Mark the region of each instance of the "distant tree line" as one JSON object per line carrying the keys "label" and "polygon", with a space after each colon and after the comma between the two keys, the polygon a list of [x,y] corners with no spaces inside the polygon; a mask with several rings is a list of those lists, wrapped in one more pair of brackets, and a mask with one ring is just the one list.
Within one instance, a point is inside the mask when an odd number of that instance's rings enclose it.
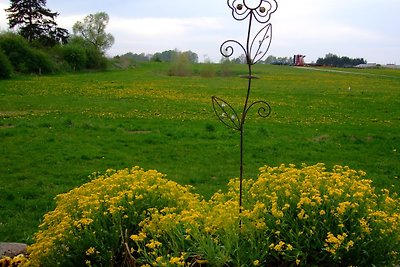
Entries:
{"label": "distant tree line", "polygon": [[334,67],[352,67],[356,66],[360,64],[365,64],[368,62],[362,58],[350,58],[346,56],[341,57],[331,53],[328,54],[326,54],[324,58],[319,58],[316,62],[317,65],[320,65]]}
{"label": "distant tree line", "polygon": [[9,8],[5,9],[10,30],[6,31],[0,32],[0,78],[9,78],[15,73],[29,74],[33,73],[38,74],[43,74],[67,71],[76,71],[86,69],[97,69],[101,70],[106,68],[108,63],[104,52],[113,45],[114,39],[112,35],[104,31],[109,21],[108,15],[103,12],[88,15],[83,22],[76,22],[73,27],[73,34],[58,26],[55,20],[59,14],[46,8],[46,0],[11,0]]}
{"label": "distant tree line", "polygon": [[[326,54],[324,58],[318,58],[315,64],[317,65],[335,67],[352,67],[356,66],[360,64],[365,64],[368,62],[362,58],[350,58],[346,56],[341,57],[331,53]],[[294,65],[294,57],[278,57],[271,55],[264,60],[259,61],[259,64],[283,65]],[[246,63],[246,58],[244,54],[240,56],[232,59],[228,59],[231,63],[235,63],[242,64]]]}
{"label": "distant tree line", "polygon": [[129,52],[123,55],[119,55],[113,58],[118,59],[129,59],[135,62],[144,62],[148,61],[165,62],[170,62],[174,61],[178,57],[182,56],[187,57],[187,60],[191,63],[198,63],[198,57],[197,53],[190,51],[184,51],[182,52],[176,49],[172,50],[169,50],[161,52],[157,52],[154,54],[150,54],[140,53],[140,54]]}

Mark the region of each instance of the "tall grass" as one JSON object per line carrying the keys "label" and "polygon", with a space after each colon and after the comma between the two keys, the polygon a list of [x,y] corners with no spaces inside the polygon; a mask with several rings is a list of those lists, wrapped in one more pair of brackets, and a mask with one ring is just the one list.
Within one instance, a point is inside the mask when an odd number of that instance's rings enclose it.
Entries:
{"label": "tall grass", "polygon": [[[217,95],[240,107],[244,99],[246,80],[237,76],[246,72],[245,66],[232,66],[228,77],[207,77],[201,76],[177,77],[168,75],[169,65],[150,62],[129,70],[50,76],[25,76],[10,80],[0,81],[0,134],[1,138],[0,161],[0,241],[20,241],[29,243],[44,213],[54,208],[54,197],[88,181],[88,175],[96,171],[104,171],[109,168],[118,169],[138,165],[146,169],[154,169],[167,174],[169,179],[195,186],[197,192],[208,198],[219,189],[224,190],[228,180],[237,176],[239,171],[238,134],[221,125],[212,110],[211,95]],[[253,72],[262,79],[255,80],[251,100],[267,100],[274,111],[268,119],[262,119],[251,113],[245,128],[245,176],[255,178],[259,167],[265,164],[278,165],[282,163],[309,164],[324,162],[329,168],[336,164],[364,170],[377,188],[386,187],[400,193],[400,71],[374,70],[373,75],[321,72],[288,67],[258,65]],[[199,65],[195,68],[194,73],[202,73]],[[362,74],[370,71],[361,69]]]}

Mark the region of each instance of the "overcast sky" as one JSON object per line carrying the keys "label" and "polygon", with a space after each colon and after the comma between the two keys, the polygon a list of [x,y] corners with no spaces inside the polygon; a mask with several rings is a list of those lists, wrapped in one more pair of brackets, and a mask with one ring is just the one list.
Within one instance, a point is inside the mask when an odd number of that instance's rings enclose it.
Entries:
{"label": "overcast sky", "polygon": [[[204,0],[198,1],[186,0],[47,0],[47,8],[60,13],[55,21],[62,27],[72,31],[73,24],[88,15],[103,11],[110,15],[110,22],[106,30],[115,36],[115,44],[107,53],[112,56],[129,52],[138,53],[153,53],[173,49],[184,51],[191,50],[199,55],[200,61],[207,57],[214,61],[220,61],[219,47],[226,39],[235,39],[243,43],[246,36],[246,22],[237,22],[233,18],[225,0]],[[400,0],[278,0],[279,7],[270,20],[273,26],[273,40],[268,54],[276,56],[292,56],[296,54],[305,54],[307,62],[315,61],[318,57],[323,57],[328,53],[355,58],[362,57],[368,61],[383,64],[391,63],[400,64]],[[9,0],[0,0],[0,30],[8,29],[5,10],[10,4]],[[250,2],[258,0],[246,0]]]}

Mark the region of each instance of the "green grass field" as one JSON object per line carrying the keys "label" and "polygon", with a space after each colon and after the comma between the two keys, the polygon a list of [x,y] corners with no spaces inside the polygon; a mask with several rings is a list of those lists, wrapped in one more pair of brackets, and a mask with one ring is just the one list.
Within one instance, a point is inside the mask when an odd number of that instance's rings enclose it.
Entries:
{"label": "green grass field", "polygon": [[[240,109],[244,100],[247,81],[237,76],[246,73],[246,66],[234,66],[232,77],[172,77],[167,75],[168,64],[148,63],[129,70],[47,76],[26,76],[0,82],[0,134],[1,138],[0,161],[0,241],[32,242],[32,237],[43,215],[54,207],[54,197],[88,181],[90,173],[112,169],[119,169],[138,165],[146,169],[156,169],[179,183],[194,185],[195,191],[208,198],[217,190],[224,189],[228,179],[239,176],[239,133],[229,129],[219,122],[212,109],[211,96],[216,95],[230,102],[235,108]],[[272,106],[272,115],[266,119],[257,117],[254,110],[250,113],[245,126],[245,177],[257,178],[259,166],[285,163],[306,164],[325,163],[329,167],[338,164],[364,170],[377,188],[387,188],[400,194],[400,70],[351,70],[352,73],[331,72],[289,67],[256,65],[253,72],[262,78],[254,81],[251,101],[265,100]],[[199,64],[194,67],[199,71],[203,66]]]}

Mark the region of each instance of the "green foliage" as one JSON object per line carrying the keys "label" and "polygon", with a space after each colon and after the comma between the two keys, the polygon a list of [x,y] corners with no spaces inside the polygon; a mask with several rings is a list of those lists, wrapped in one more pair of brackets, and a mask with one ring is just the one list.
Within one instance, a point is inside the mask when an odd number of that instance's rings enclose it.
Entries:
{"label": "green foliage", "polygon": [[86,65],[87,61],[87,57],[85,48],[81,46],[74,44],[68,44],[61,47],[62,58],[69,64],[74,71],[83,69]]}
{"label": "green foliage", "polygon": [[16,71],[22,72],[26,71],[25,63],[26,59],[30,58],[30,54],[31,50],[26,40],[20,36],[12,33],[4,33],[0,35],[0,46],[8,57],[10,61],[13,65]]}
{"label": "green foliage", "polygon": [[328,172],[323,164],[298,168],[293,165],[275,167],[263,166],[257,180],[244,180],[244,204],[240,213],[238,204],[239,194],[239,182],[236,178],[229,182],[227,193],[218,192],[208,201],[201,201],[200,197],[189,192],[189,188],[165,179],[163,175],[155,171],[144,171],[137,167],[120,171],[107,171],[106,175],[95,175],[94,180],[58,197],[56,209],[47,214],[35,238],[36,242],[28,249],[32,266],[137,266],[197,266],[205,263],[209,266],[341,266],[393,266],[400,263],[400,200],[397,195],[385,190],[378,194],[371,185],[372,181],[364,178],[365,172],[352,170],[347,167],[336,166]]}
{"label": "green foliage", "polygon": [[[105,70],[107,67],[107,60],[104,56],[102,52],[97,49],[92,43],[87,40],[79,36],[75,36],[71,38],[70,42],[62,47],[62,51],[66,48],[69,52],[80,56],[74,61],[79,61],[79,69],[86,69]],[[74,65],[73,58],[69,57],[68,60],[66,57],[65,59],[67,62],[72,63],[72,68]]]}
{"label": "green foliage", "polygon": [[53,70],[53,64],[52,60],[48,54],[38,49],[29,46],[28,42],[20,36],[12,33],[4,33],[0,35],[0,46],[7,55],[10,61],[13,66],[15,71],[28,74],[31,73],[41,74],[44,73],[51,73]]}
{"label": "green foliage", "polygon": [[98,12],[100,13],[91,14],[85,17],[83,22],[77,21],[73,26],[73,31],[74,35],[83,37],[87,41],[91,43],[97,50],[103,53],[113,45],[114,41],[114,37],[110,33],[106,33],[105,29],[109,22],[109,17],[107,13],[103,12]]}
{"label": "green foliage", "polygon": [[198,55],[190,50],[182,52],[176,49],[174,50],[169,50],[155,53],[151,58],[152,61],[159,62],[173,62],[177,60],[180,56],[183,56],[187,58],[185,59],[191,63],[197,63],[198,61]]}
{"label": "green foliage", "polygon": [[5,54],[1,48],[0,50],[0,79],[5,78],[10,78],[13,72],[13,68],[11,63],[8,58]]}
{"label": "green foliage", "polygon": [[320,65],[335,67],[352,67],[361,64],[365,64],[368,62],[362,58],[357,58],[353,59],[346,56],[341,57],[334,54],[329,53],[323,58],[318,58],[317,62],[316,63]]}
{"label": "green foliage", "polygon": [[43,74],[48,74],[53,72],[54,68],[54,64],[49,54],[41,50],[37,49],[32,49],[30,54],[31,58],[29,59],[27,64],[28,68],[28,71],[32,73]]}
{"label": "green foliage", "polygon": [[108,61],[107,60],[104,56],[103,53],[96,49],[92,46],[90,46],[85,49],[87,59],[86,63],[86,67],[87,69],[106,70]]}

